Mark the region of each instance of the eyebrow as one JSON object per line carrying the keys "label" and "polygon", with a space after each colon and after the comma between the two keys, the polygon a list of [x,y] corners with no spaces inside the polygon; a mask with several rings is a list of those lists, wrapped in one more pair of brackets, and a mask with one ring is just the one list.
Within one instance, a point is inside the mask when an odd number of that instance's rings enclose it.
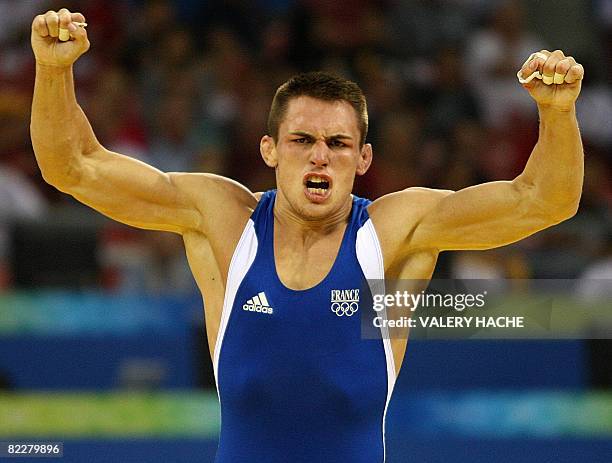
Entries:
{"label": "eyebrow", "polygon": [[[326,140],[333,139],[343,139],[350,140],[354,139],[350,135],[341,133],[337,134],[334,134],[324,138],[328,139]],[[315,138],[313,135],[307,132],[301,131],[293,131],[289,132],[290,135],[294,135],[306,137]]]}

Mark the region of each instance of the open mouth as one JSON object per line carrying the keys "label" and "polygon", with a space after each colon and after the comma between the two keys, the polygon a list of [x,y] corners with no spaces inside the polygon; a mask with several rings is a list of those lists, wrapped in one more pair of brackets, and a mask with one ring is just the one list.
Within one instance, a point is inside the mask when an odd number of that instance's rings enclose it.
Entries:
{"label": "open mouth", "polygon": [[318,200],[322,200],[326,199],[329,195],[331,186],[331,178],[326,175],[322,174],[307,174],[305,177],[304,184],[306,188],[306,192],[308,197],[312,200],[319,202]]}
{"label": "open mouth", "polygon": [[313,193],[324,194],[326,190],[328,190],[330,185],[329,181],[325,180],[320,177],[314,176],[306,181],[306,187]]}

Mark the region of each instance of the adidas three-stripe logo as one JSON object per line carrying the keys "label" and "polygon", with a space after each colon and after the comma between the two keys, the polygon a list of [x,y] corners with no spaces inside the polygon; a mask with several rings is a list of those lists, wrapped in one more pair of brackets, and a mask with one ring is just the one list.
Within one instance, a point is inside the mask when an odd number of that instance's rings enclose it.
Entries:
{"label": "adidas three-stripe logo", "polygon": [[269,314],[273,314],[273,308],[269,306],[268,301],[264,292],[260,292],[252,298],[247,300],[245,304],[243,304],[243,310],[248,311],[264,313]]}

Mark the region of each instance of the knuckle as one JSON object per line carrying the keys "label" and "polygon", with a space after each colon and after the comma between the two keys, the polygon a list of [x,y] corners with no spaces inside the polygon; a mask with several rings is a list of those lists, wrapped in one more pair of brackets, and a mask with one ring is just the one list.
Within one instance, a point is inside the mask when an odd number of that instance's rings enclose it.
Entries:
{"label": "knuckle", "polygon": [[552,55],[553,56],[558,59],[564,59],[565,57],[564,53],[560,50],[555,50]]}
{"label": "knuckle", "polygon": [[557,66],[558,67],[568,66],[570,63],[571,62],[567,59],[562,59],[558,61]]}
{"label": "knuckle", "polygon": [[551,62],[551,60],[548,60],[544,65],[543,69],[544,73],[548,74],[552,74],[554,71],[556,67],[557,62]]}
{"label": "knuckle", "polygon": [[558,65],[556,69],[558,73],[559,72],[564,73],[568,71],[571,67],[569,63],[560,63],[560,65]]}

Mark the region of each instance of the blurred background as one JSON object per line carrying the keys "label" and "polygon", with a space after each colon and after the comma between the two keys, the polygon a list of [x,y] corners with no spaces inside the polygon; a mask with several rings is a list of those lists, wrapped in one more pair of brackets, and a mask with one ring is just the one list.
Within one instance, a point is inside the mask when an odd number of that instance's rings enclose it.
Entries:
{"label": "blurred background", "polygon": [[[396,0],[208,0],[0,1],[0,441],[45,439],[65,442],[64,460],[79,462],[208,462],[213,460],[220,418],[203,322],[202,301],[188,269],[180,236],[137,230],[109,221],[44,183],[34,159],[28,129],[35,66],[29,43],[30,23],[35,15],[63,7],[86,14],[92,47],[74,66],[78,98],[103,145],[168,171],[205,171],[230,176],[257,192],[274,187],[273,172],[260,160],[258,146],[275,89],[296,72],[319,69],[332,70],[359,83],[367,96],[375,161],[370,171],[356,183],[356,193],[371,199],[411,185],[455,189],[490,180],[511,179],[520,172],[538,136],[536,108],[514,75],[532,51],[560,48],[585,65],[586,76],[577,109],[586,153],[586,178],[580,210],[573,219],[513,245],[492,251],[443,253],[435,275],[440,278],[568,279],[567,294],[611,305],[612,254],[611,173],[612,133],[612,1]],[[607,339],[542,341],[411,341],[387,419],[388,462],[612,461],[612,344]]]}

